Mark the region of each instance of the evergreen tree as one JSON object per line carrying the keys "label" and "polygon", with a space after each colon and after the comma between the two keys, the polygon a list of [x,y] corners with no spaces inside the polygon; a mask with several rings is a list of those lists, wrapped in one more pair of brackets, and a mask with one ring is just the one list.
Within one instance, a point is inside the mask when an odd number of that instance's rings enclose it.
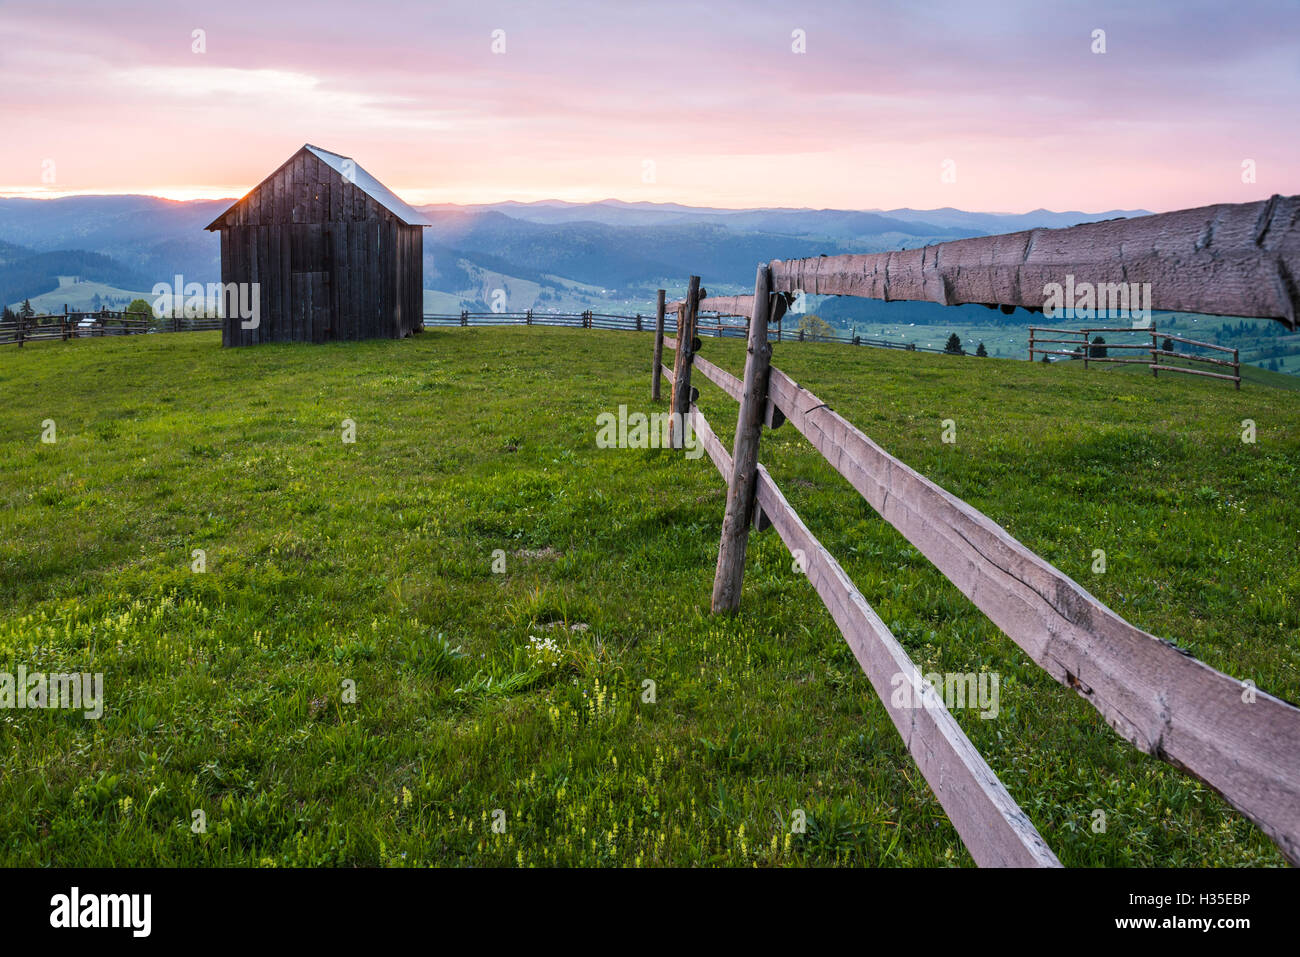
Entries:
{"label": "evergreen tree", "polygon": [[965,355],[960,338],[955,332],[950,335],[943,351],[948,354]]}
{"label": "evergreen tree", "polygon": [[988,355],[985,345],[981,340],[977,347],[976,353],[975,353],[977,357],[987,357]]}

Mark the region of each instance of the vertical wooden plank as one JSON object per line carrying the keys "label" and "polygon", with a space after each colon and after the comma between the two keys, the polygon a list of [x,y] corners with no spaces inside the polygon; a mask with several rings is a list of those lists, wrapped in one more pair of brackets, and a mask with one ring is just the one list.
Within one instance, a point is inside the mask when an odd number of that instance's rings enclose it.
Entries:
{"label": "vertical wooden plank", "polygon": [[368,219],[363,226],[361,249],[362,258],[359,264],[362,284],[360,305],[362,312],[362,321],[358,329],[359,338],[370,338],[373,334],[374,310],[373,306],[374,294],[374,280],[373,276],[374,260],[374,222]]}
{"label": "vertical wooden plank", "polygon": [[415,312],[415,318],[417,331],[423,331],[424,326],[423,267],[423,227],[416,227],[413,231],[414,240],[413,245],[413,263],[412,267],[413,279],[413,292]]}
{"label": "vertical wooden plank", "polygon": [[689,413],[691,401],[691,364],[693,357],[693,342],[695,335],[695,322],[699,299],[700,276],[690,276],[688,290],[682,305],[681,320],[677,342],[674,367],[673,396],[670,425],[671,447],[683,449],[686,417]]}
{"label": "vertical wooden plank", "polygon": [[299,243],[300,226],[295,223],[290,223],[283,226],[282,247],[282,260],[288,262],[288,268],[285,274],[285,302],[280,321],[286,341],[301,341],[299,318],[300,305],[298,300],[301,292],[298,280],[301,258]]}
{"label": "vertical wooden plank", "polygon": [[348,234],[350,225],[345,218],[335,223],[335,252],[333,270],[335,313],[332,319],[338,338],[345,339],[350,338],[350,329],[348,304],[350,275],[348,257]]}
{"label": "vertical wooden plank", "polygon": [[277,224],[266,227],[269,244],[268,274],[261,288],[264,307],[260,322],[270,325],[271,329],[275,329],[279,321],[278,308],[279,288],[283,282],[282,267],[284,259],[282,248],[283,240],[283,228]]}
{"label": "vertical wooden plank", "polygon": [[[249,226],[236,226],[231,228],[231,250],[234,275],[240,284],[249,282],[249,274],[246,248]],[[238,345],[245,346],[250,344],[247,333],[238,322],[232,324],[232,336]]]}
{"label": "vertical wooden plank", "polygon": [[348,339],[358,339],[361,320],[359,305],[361,288],[361,267],[362,261],[361,244],[363,225],[354,219],[348,224],[348,261],[347,266],[349,271],[348,324]]}
{"label": "vertical wooden plank", "polygon": [[301,154],[295,158],[292,167],[293,207],[292,222],[296,224],[306,221],[305,189],[306,183],[306,173],[305,169],[306,155]]}
{"label": "vertical wooden plank", "polygon": [[767,387],[771,350],[767,337],[767,327],[771,310],[771,275],[769,267],[764,263],[757,270],[741,401],[734,442],[730,476],[712,599],[712,612],[731,613],[739,608],[746,550],[751,518],[754,513],[759,440],[768,399]]}
{"label": "vertical wooden plank", "polygon": [[[313,329],[317,323],[317,312],[327,305],[321,301],[326,294],[327,288],[318,275],[322,270],[326,259],[324,243],[324,226],[318,221],[308,225],[308,253],[310,265],[313,275],[317,277],[313,286],[313,310],[312,315]],[[322,328],[322,337],[325,329]]]}
{"label": "vertical wooden plank", "polygon": [[[255,227],[246,225],[238,230],[238,246],[240,261],[239,269],[245,283],[251,283],[254,279],[254,270],[251,255],[251,250],[255,235]],[[243,329],[242,324],[238,324],[240,342],[245,345],[255,345],[254,331]]]}
{"label": "vertical wooden plank", "polygon": [[665,290],[660,288],[657,292],[656,323],[652,373],[652,401],[659,401],[661,397],[662,363],[663,339],[665,315]]}
{"label": "vertical wooden plank", "polygon": [[285,171],[282,167],[274,176],[273,181],[269,185],[273,198],[273,211],[271,219],[272,224],[281,224],[286,221],[284,200],[285,192]]}
{"label": "vertical wooden plank", "polygon": [[[274,322],[281,328],[291,330],[292,290],[292,232],[294,227],[286,220],[275,227],[280,236],[280,245],[273,302]],[[291,213],[290,209],[282,207],[282,212]]]}
{"label": "vertical wooden plank", "polygon": [[392,292],[391,281],[395,272],[392,262],[391,221],[386,220],[381,222],[377,231],[377,239],[378,243],[376,276],[380,292],[380,325],[377,335],[391,339],[394,335],[393,322],[395,311],[392,304]]}
{"label": "vertical wooden plank", "polygon": [[[268,283],[271,273],[271,267],[269,233],[276,228],[272,226],[260,226],[255,229],[254,236],[256,255],[257,278],[255,281],[264,286]],[[266,335],[266,331],[261,324],[254,330],[258,342],[270,341]]]}
{"label": "vertical wooden plank", "polygon": [[308,153],[304,158],[304,223],[314,223],[319,221],[318,185],[319,181],[318,171],[319,167],[319,161],[314,154]]}
{"label": "vertical wooden plank", "polygon": [[[219,229],[220,243],[220,272],[223,284],[233,280],[230,257],[230,240],[229,229]],[[226,348],[235,345],[231,332],[231,318],[228,313],[222,319],[222,347]],[[173,328],[176,329],[176,313],[173,306]]]}

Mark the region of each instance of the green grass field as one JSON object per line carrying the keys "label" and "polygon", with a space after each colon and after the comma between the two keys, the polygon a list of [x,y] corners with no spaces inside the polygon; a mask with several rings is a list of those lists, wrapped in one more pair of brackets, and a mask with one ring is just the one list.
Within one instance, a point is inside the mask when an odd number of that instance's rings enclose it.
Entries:
{"label": "green grass field", "polygon": [[[471,328],[429,331],[413,340],[221,350],[213,333],[36,343],[0,354],[0,670],[103,672],[106,712],[98,722],[69,711],[0,710],[0,865],[971,865],[971,861],[829,617],[771,530],[751,538],[742,614],[725,620],[707,614],[725,491],[711,463],[669,451],[596,448],[596,415],[622,405],[649,412],[650,335],[576,330]],[[1256,385],[1105,373],[1092,369],[809,344],[781,344],[774,361],[895,454],[986,513],[1134,623],[1287,700],[1300,696],[1300,393]],[[1049,679],[855,494],[789,425],[763,436],[762,459],[809,526],[835,554],[923,671],[999,673],[999,716],[958,709],[956,718],[1065,865],[1280,865],[1283,859],[1263,835],[1199,782],[1124,743],[1087,703]],[[704,381],[700,406],[724,437],[734,428],[736,405]],[[739,374],[744,343],[705,339],[704,355]],[[940,442],[941,419],[956,420],[957,444]],[[1106,550],[1107,572],[1092,574],[1093,549]],[[1240,440],[1246,418],[1256,422],[1257,442]],[[206,572],[192,571],[194,549],[206,551]],[[355,443],[343,443],[343,419],[355,422]]]}

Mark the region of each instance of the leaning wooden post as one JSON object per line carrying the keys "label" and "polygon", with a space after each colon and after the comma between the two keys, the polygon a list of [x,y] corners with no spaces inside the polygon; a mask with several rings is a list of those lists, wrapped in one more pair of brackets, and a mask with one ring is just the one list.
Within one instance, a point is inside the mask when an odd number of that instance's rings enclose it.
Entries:
{"label": "leaning wooden post", "polygon": [[700,276],[690,276],[687,295],[681,307],[674,366],[674,374],[670,422],[671,447],[677,449],[684,448],[685,425],[690,412],[691,398],[691,368],[694,354],[695,322],[699,299]]}
{"label": "leaning wooden post", "polygon": [[731,613],[739,608],[748,535],[755,504],[759,439],[768,402],[767,392],[770,364],[771,348],[766,334],[771,312],[771,273],[767,264],[758,267],[750,322],[743,387],[733,449],[732,463],[712,598],[712,612]]}
{"label": "leaning wooden post", "polygon": [[659,288],[657,296],[655,339],[653,355],[652,384],[652,401],[659,401],[661,396],[662,359],[665,313],[665,290]]}

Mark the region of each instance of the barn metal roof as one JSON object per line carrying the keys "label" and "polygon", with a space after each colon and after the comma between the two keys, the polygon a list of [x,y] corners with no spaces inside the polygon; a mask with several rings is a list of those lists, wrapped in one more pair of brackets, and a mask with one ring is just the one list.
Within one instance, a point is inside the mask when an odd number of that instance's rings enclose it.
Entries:
{"label": "barn metal roof", "polygon": [[430,226],[434,225],[425,216],[400,199],[352,159],[306,143],[305,148],[347,179],[395,215],[407,225]]}
{"label": "barn metal roof", "polygon": [[[407,225],[418,226],[433,226],[432,221],[399,198],[351,158],[325,150],[311,144],[305,144],[303,148],[311,153],[345,179],[353,184]],[[238,201],[220,215],[206,228],[210,230],[220,227],[224,218],[243,198]],[[260,187],[260,183],[250,194]]]}

